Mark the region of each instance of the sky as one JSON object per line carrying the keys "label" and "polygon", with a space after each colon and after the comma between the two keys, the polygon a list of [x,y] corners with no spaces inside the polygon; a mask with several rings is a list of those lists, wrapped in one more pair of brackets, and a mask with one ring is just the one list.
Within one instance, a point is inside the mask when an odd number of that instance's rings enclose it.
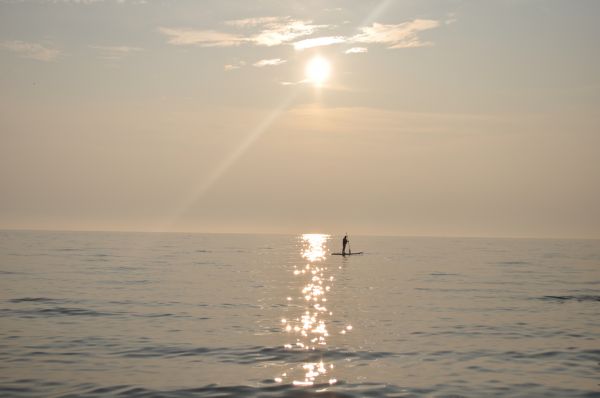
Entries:
{"label": "sky", "polygon": [[0,229],[15,229],[293,233],[319,232],[379,235],[574,238],[600,238],[600,27],[600,1],[513,0],[493,1],[463,0],[249,1],[121,0],[0,0]]}

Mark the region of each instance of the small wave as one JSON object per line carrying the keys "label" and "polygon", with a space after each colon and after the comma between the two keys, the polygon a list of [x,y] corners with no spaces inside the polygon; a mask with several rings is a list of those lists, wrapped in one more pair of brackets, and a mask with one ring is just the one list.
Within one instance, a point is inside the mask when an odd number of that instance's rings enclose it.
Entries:
{"label": "small wave", "polygon": [[146,318],[162,318],[167,317],[186,318],[191,318],[191,316],[187,316],[179,315],[171,313],[150,313],[148,314],[142,314],[138,315],[138,316]]}
{"label": "small wave", "polygon": [[[32,308],[0,308],[0,316],[28,318],[41,317],[68,316],[85,316],[96,317],[123,316],[145,318],[175,318],[180,319],[185,318],[189,319],[193,318],[199,320],[212,319],[208,317],[194,317],[185,313],[161,312],[144,313],[140,312],[114,311],[103,311],[79,307],[53,306],[52,307]],[[44,301],[40,300],[39,302],[49,304],[57,304],[59,301]]]}
{"label": "small wave", "polygon": [[104,254],[97,254],[93,255],[89,255],[85,256],[85,261],[90,262],[109,262],[113,256]]}
{"label": "small wave", "polygon": [[430,273],[430,276],[459,276],[461,275],[457,273],[453,273],[437,272],[434,272]]}
{"label": "small wave", "polygon": [[285,361],[288,363],[296,363],[317,362],[321,360],[335,360],[350,359],[371,360],[398,355],[390,352],[354,351],[348,351],[339,349],[325,350],[315,350],[289,349],[282,347],[253,347],[253,348],[236,353],[232,359],[228,354],[225,358],[225,362],[236,362],[249,364],[266,361]]}
{"label": "small wave", "polygon": [[[370,397],[415,397],[432,396],[448,398],[483,396],[503,397],[508,396],[534,396],[554,398],[590,398],[599,396],[598,392],[574,389],[549,388],[536,383],[526,383],[497,385],[492,381],[482,389],[473,387],[463,380],[452,383],[440,383],[425,387],[406,387],[388,383],[376,383],[372,382],[352,384],[341,381],[333,385],[321,384],[300,387],[292,384],[283,384],[275,383],[271,380],[263,380],[258,386],[240,385],[221,386],[216,384],[211,384],[199,387],[172,389],[155,389],[137,385],[100,385],[89,383],[82,383],[75,385],[65,385],[37,380],[20,380],[0,385],[0,394],[15,397],[47,396],[51,395],[66,398],[78,397],[91,398],[114,396],[129,398],[148,398],[152,397],[171,398],[215,398],[259,397],[264,398],[347,398]],[[69,389],[69,393],[56,394],[56,390],[61,391]]]}
{"label": "small wave", "polygon": [[[118,300],[108,301],[107,304],[112,305],[134,305],[139,306],[143,305],[151,307],[174,306],[182,304],[181,302],[177,301],[151,301],[131,300]],[[201,306],[206,306],[205,304]]]}
{"label": "small wave", "polygon": [[563,361],[570,361],[574,363],[581,363],[581,361],[600,362],[600,350],[588,349],[589,350],[571,351],[555,351],[527,352],[509,351],[496,354],[494,355],[505,360],[524,360],[547,359],[559,359]]}
{"label": "small wave", "polygon": [[53,303],[64,302],[64,300],[59,299],[55,299],[43,297],[25,297],[23,298],[17,298],[8,300],[9,302],[14,303],[32,302],[39,303]]}
{"label": "small wave", "polygon": [[69,307],[56,307],[50,308],[36,310],[42,314],[58,315],[81,316],[104,316],[115,315],[107,312],[101,312],[93,310],[83,308]]}
{"label": "small wave", "polygon": [[0,275],[22,275],[27,273],[22,272],[6,271],[0,270]]}
{"label": "small wave", "polygon": [[51,316],[92,316],[94,317],[105,316],[122,315],[116,313],[102,312],[84,308],[72,307],[52,307],[50,308],[22,309],[0,309],[0,315],[5,316],[12,316],[28,318],[36,317],[40,316],[44,317]]}
{"label": "small wave", "polygon": [[501,261],[503,262],[499,262],[495,263],[498,265],[511,266],[528,265],[532,264],[530,262],[522,261]]}
{"label": "small wave", "polygon": [[541,300],[559,302],[577,301],[578,302],[600,302],[600,295],[559,295],[561,296],[555,295],[548,295],[540,298]]}
{"label": "small wave", "polygon": [[[110,396],[118,396],[130,398],[163,397],[167,398],[184,397],[196,397],[200,398],[209,397],[231,398],[236,397],[252,397],[277,398],[281,397],[296,398],[309,398],[313,397],[332,398],[416,396],[412,394],[424,393],[424,389],[406,389],[390,384],[371,383],[355,384],[347,384],[339,381],[336,385],[318,384],[308,387],[299,387],[292,384],[277,384],[265,379],[262,386],[250,386],[242,385],[226,386],[210,385],[194,388],[170,390],[156,390],[135,386],[119,385],[102,387],[94,386],[78,393],[78,396],[92,398]],[[428,388],[426,391],[431,392]]]}
{"label": "small wave", "polygon": [[259,305],[242,303],[222,303],[215,306],[222,308],[249,308],[256,309],[261,308]]}
{"label": "small wave", "polygon": [[137,349],[114,352],[113,355],[136,358],[145,357],[161,357],[165,358],[199,356],[211,356],[224,363],[251,364],[274,361],[284,361],[288,363],[296,363],[317,362],[323,360],[358,359],[363,360],[370,360],[399,355],[389,352],[352,351],[340,350],[315,350],[287,349],[283,347],[260,347],[262,346],[239,348],[217,348],[199,347],[195,348],[160,346],[145,346]]}

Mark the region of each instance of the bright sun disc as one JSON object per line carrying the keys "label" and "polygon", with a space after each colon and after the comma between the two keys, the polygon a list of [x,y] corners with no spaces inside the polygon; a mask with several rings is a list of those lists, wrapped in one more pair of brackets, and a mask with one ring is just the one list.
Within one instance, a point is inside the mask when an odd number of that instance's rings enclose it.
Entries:
{"label": "bright sun disc", "polygon": [[307,65],[305,70],[306,78],[312,83],[316,85],[321,85],[329,78],[331,69],[330,64],[327,60],[321,57],[316,57],[311,59]]}

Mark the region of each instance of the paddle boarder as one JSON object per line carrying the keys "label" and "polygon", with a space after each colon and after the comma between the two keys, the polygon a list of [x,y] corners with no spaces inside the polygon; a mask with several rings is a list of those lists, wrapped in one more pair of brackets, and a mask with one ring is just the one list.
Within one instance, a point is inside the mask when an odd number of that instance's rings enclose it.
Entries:
{"label": "paddle boarder", "polygon": [[342,244],[343,242],[343,246],[342,255],[345,255],[345,251],[346,245],[347,245],[349,241],[347,235],[348,234],[346,234],[343,239]]}

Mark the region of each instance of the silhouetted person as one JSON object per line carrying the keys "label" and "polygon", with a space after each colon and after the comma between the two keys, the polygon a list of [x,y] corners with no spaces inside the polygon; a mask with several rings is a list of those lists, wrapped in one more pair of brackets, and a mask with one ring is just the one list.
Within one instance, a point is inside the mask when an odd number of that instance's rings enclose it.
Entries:
{"label": "silhouetted person", "polygon": [[345,255],[345,249],[349,241],[347,237],[347,235],[345,235],[343,239],[343,247],[342,254]]}

